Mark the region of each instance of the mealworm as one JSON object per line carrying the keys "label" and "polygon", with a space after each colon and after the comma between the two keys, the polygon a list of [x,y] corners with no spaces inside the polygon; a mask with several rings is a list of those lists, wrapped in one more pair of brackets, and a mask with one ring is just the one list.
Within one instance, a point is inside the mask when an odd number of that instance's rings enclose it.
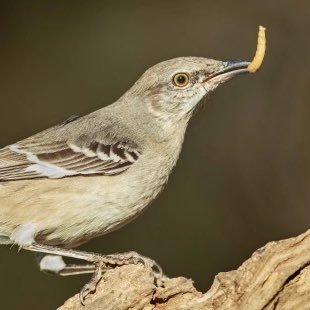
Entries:
{"label": "mealworm", "polygon": [[260,67],[263,61],[265,53],[266,47],[266,41],[265,32],[266,28],[262,26],[259,26],[258,38],[257,43],[257,47],[255,55],[252,61],[248,66],[248,71],[252,73],[256,72]]}

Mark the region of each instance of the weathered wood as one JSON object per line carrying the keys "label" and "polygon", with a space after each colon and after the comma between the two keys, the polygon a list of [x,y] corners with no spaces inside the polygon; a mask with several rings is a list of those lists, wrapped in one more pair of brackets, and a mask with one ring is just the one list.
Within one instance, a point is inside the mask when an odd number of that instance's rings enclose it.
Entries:
{"label": "weathered wood", "polygon": [[148,266],[136,265],[122,266],[106,272],[98,286],[96,293],[87,297],[85,307],[81,306],[77,295],[67,300],[59,310],[90,309],[94,310],[98,309],[107,310],[111,309],[172,310],[178,309],[233,310],[269,310],[273,309],[282,310],[310,310],[310,230],[300,236],[276,242],[271,242],[258,250],[236,270],[218,274],[211,288],[204,294],[195,289],[191,280],[181,277],[172,279],[164,278],[160,280],[155,284],[153,272]]}

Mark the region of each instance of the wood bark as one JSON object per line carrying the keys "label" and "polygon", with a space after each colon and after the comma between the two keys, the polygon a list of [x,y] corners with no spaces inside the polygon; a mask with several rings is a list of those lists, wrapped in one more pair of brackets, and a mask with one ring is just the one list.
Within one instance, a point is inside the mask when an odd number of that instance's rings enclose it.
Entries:
{"label": "wood bark", "polygon": [[122,309],[149,310],[201,309],[208,310],[222,309],[239,310],[269,310],[273,309],[282,310],[310,310],[310,230],[296,237],[270,243],[259,249],[236,270],[220,273],[215,277],[213,284],[207,292],[203,293],[196,290],[192,280],[181,277],[171,279],[166,277],[156,280],[150,267],[141,264],[118,267],[105,273],[97,288],[96,292],[86,298],[85,306],[81,305],[77,294],[69,299],[58,310],[87,309],[96,310]]}

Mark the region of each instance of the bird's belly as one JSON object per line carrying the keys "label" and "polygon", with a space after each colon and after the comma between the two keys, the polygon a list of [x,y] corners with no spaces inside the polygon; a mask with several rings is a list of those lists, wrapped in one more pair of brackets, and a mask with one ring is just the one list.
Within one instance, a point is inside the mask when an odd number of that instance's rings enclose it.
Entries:
{"label": "bird's belly", "polygon": [[[57,225],[47,234],[43,232],[37,236],[43,238],[43,242],[50,244],[66,245],[65,243],[70,240],[70,245],[73,246],[83,243],[93,238],[107,233],[119,228],[135,218],[139,215],[156,196],[159,193],[165,182],[158,184],[144,183],[142,187],[139,182],[132,182],[118,186],[109,186],[110,190],[95,189],[91,190],[81,197],[79,201],[74,203],[74,210],[67,213],[61,225]],[[96,181],[95,188],[98,184]],[[63,240],[64,244],[60,241]]]}
{"label": "bird's belly", "polygon": [[167,179],[167,175],[151,175],[150,173],[142,178],[129,173],[115,176],[75,177],[71,179],[59,179],[55,180],[45,179],[39,180],[2,183],[0,190],[0,236],[4,229],[6,234],[21,224],[33,223],[37,229],[36,240],[43,243],[71,247],[83,243],[96,236],[102,235],[123,225],[138,216],[160,191]]}

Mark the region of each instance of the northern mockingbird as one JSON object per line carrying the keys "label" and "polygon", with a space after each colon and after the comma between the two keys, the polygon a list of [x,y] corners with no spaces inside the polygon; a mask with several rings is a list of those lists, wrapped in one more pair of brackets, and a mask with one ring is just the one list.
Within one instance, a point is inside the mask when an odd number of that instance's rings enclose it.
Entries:
{"label": "northern mockingbird", "polygon": [[[179,156],[188,123],[196,108],[205,102],[208,95],[221,84],[237,75],[248,72],[248,62],[227,62],[195,57],[183,57],[162,62],[148,69],[142,76],[122,97],[112,104],[80,118],[73,118],[28,138],[0,149],[0,244],[15,244],[23,249],[49,254],[40,261],[41,269],[62,275],[84,272],[94,272],[92,281],[85,285],[80,294],[81,302],[89,292],[94,290],[101,275],[102,268],[111,268],[116,265],[146,261],[150,260],[133,252],[121,254],[103,255],[73,250],[71,249],[95,237],[103,235],[124,225],[138,216],[154,199],[163,188]],[[66,265],[61,256],[75,258],[87,261],[87,265]]]}

